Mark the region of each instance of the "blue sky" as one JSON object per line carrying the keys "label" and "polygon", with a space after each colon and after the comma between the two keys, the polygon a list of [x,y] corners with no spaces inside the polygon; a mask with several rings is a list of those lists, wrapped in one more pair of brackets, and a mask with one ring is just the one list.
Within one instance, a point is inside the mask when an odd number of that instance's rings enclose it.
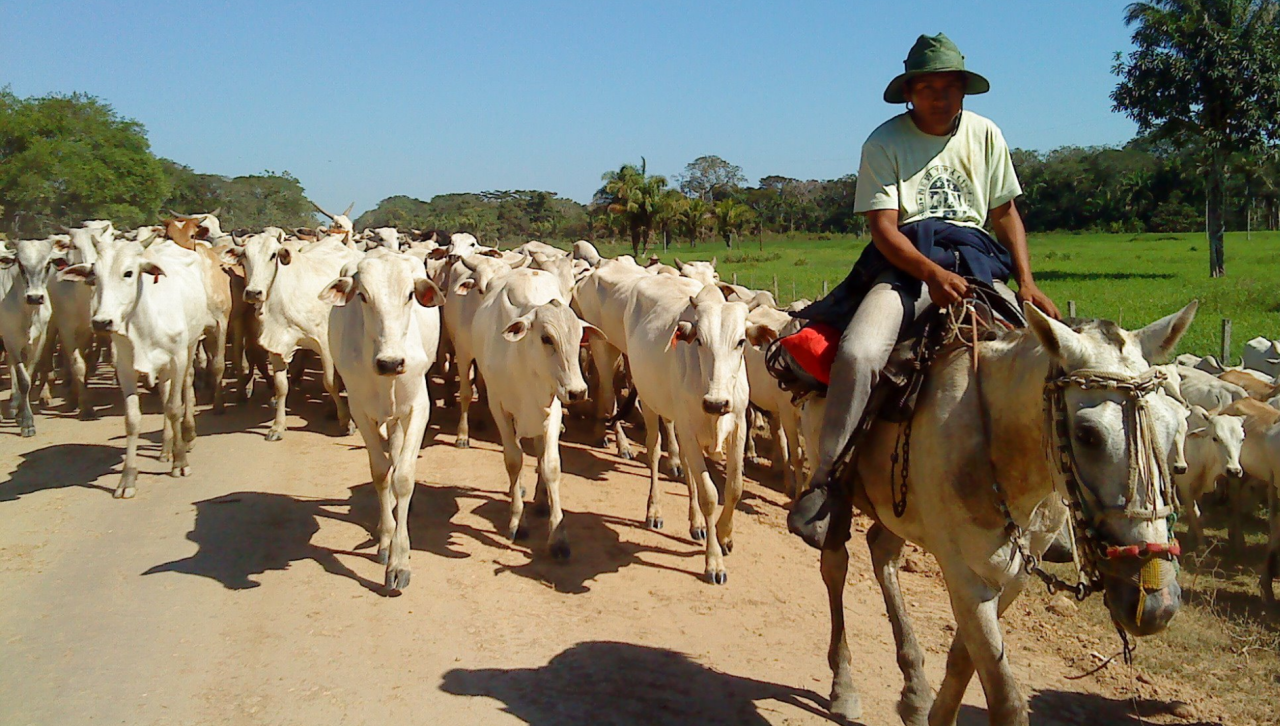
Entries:
{"label": "blue sky", "polygon": [[439,192],[545,188],[585,202],[607,169],[646,156],[650,171],[675,176],[696,156],[713,153],[742,166],[751,183],[767,174],[823,179],[856,171],[861,142],[874,127],[900,109],[883,103],[880,95],[919,33],[946,32],[966,53],[968,66],[991,79],[992,93],[968,100],[968,107],[997,121],[1012,146],[1045,150],[1060,146],[1124,143],[1135,126],[1110,110],[1113,54],[1131,47],[1122,18],[1125,3],[1100,0],[940,2],[541,2],[206,2],[36,2],[0,4],[0,81],[21,96],[80,91],[99,96],[147,127],[154,151],[201,171],[232,175],[287,169],[325,207],[366,209],[394,193],[427,199]]}

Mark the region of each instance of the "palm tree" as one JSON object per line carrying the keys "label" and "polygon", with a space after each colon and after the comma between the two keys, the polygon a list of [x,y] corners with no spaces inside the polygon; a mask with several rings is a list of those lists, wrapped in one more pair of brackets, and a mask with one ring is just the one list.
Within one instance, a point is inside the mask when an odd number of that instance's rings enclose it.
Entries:
{"label": "palm tree", "polygon": [[718,231],[727,246],[732,248],[732,241],[755,217],[754,211],[746,205],[732,198],[721,200],[715,204],[714,211]]}
{"label": "palm tree", "polygon": [[655,215],[655,224],[660,228],[664,243],[664,248],[669,241],[672,229],[682,225],[689,208],[690,198],[677,189],[666,189],[661,196],[657,211]]}
{"label": "palm tree", "polygon": [[704,238],[706,232],[711,231],[715,225],[714,209],[710,204],[699,198],[690,198],[686,207],[683,222],[683,226],[689,237],[692,246],[696,247],[697,242]]}
{"label": "palm tree", "polygon": [[595,203],[604,205],[610,213],[621,216],[625,220],[632,240],[633,254],[638,256],[647,250],[651,240],[652,228],[661,208],[663,197],[668,185],[667,179],[660,175],[647,175],[646,163],[642,156],[642,164],[638,168],[632,164],[623,164],[618,170],[605,173],[602,177],[604,184],[596,193]]}

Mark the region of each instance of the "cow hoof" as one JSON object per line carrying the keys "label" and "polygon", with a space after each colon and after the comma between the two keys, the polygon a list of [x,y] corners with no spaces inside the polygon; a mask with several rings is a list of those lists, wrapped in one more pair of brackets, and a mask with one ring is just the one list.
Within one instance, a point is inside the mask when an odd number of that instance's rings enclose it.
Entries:
{"label": "cow hoof", "polygon": [[378,564],[386,565],[389,561],[389,548],[385,547],[380,547],[377,552],[375,559]]}
{"label": "cow hoof", "polygon": [[847,721],[856,721],[862,718],[862,710],[860,698],[856,693],[837,696],[831,699],[830,711],[832,715],[841,717]]}
{"label": "cow hoof", "polygon": [[266,436],[266,441],[273,442],[282,441],[282,435],[280,431],[273,429],[268,432]]}
{"label": "cow hoof", "polygon": [[683,469],[679,464],[671,466],[671,473],[673,478],[678,481],[682,481],[684,477]]}
{"label": "cow hoof", "polygon": [[172,461],[172,456],[171,452],[166,450],[162,450],[157,459],[162,462],[168,462]]}
{"label": "cow hoof", "polygon": [[655,530],[661,530],[663,527],[663,519],[659,516],[651,516],[646,519],[646,527]]}
{"label": "cow hoof", "polygon": [[623,459],[629,461],[635,459],[634,453],[629,449],[623,449],[618,452],[618,456]]}
{"label": "cow hoof", "polygon": [[392,568],[387,570],[385,582],[386,589],[395,592],[403,591],[409,585],[411,574],[410,569]]}
{"label": "cow hoof", "polygon": [[460,437],[456,439],[454,446],[457,448],[464,449],[470,448],[469,438],[464,437]]}
{"label": "cow hoof", "polygon": [[693,527],[690,531],[691,539],[697,542],[702,542],[706,540],[707,536],[707,531],[705,527]]}
{"label": "cow hoof", "polygon": [[566,542],[555,542],[550,545],[549,551],[553,559],[560,561],[567,561],[571,555],[571,550],[570,545]]}
{"label": "cow hoof", "polygon": [[131,485],[129,486],[119,485],[113,494],[113,497],[119,499],[128,499],[133,498],[136,494],[136,487]]}
{"label": "cow hoof", "polygon": [[21,437],[26,438],[30,438],[36,436],[36,428],[32,425],[26,425],[21,428]]}
{"label": "cow hoof", "polygon": [[188,464],[187,466],[175,467],[170,472],[170,477],[185,477],[190,476],[191,468]]}
{"label": "cow hoof", "polygon": [[509,531],[509,538],[514,542],[521,541],[527,539],[529,535],[527,527],[522,524]]}
{"label": "cow hoof", "polygon": [[720,541],[720,545],[724,554],[727,555],[731,554],[733,550],[733,539]]}
{"label": "cow hoof", "polygon": [[354,422],[349,420],[344,427],[343,425],[341,429],[345,430],[345,435],[349,436],[353,435],[357,433],[357,428]]}
{"label": "cow hoof", "polygon": [[543,518],[550,516],[551,509],[549,503],[545,502],[534,502],[532,506],[532,512],[536,517]]}
{"label": "cow hoof", "polygon": [[719,585],[723,585],[727,583],[727,572],[723,570],[710,570],[705,573],[707,581],[711,584]]}

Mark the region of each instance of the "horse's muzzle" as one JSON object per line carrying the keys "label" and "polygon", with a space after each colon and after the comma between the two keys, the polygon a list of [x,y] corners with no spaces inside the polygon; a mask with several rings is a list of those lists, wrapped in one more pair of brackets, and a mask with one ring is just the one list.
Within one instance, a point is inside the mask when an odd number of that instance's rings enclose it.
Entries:
{"label": "horse's muzzle", "polygon": [[1155,634],[1163,631],[1180,608],[1181,602],[1181,590],[1176,578],[1177,566],[1174,560],[1154,557],[1146,560],[1137,560],[1116,570],[1133,571],[1127,573],[1106,571],[1103,575],[1106,603],[1113,618],[1129,634],[1141,637]]}

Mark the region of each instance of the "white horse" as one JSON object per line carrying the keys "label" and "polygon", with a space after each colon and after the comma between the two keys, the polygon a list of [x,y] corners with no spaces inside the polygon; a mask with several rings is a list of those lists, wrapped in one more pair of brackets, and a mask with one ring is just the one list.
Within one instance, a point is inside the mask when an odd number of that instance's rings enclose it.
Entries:
{"label": "white horse", "polygon": [[[1027,724],[1027,706],[1010,666],[998,619],[1019,593],[1037,560],[1069,517],[1072,521],[1086,586],[1105,590],[1112,619],[1128,633],[1141,636],[1161,631],[1181,605],[1174,560],[1179,551],[1166,519],[1172,511],[1172,487],[1166,466],[1183,410],[1160,390],[1160,374],[1149,370],[1151,362],[1166,358],[1194,318],[1194,304],[1133,333],[1107,321],[1079,322],[1070,327],[1024,305],[1029,327],[976,345],[977,373],[967,349],[956,347],[939,355],[920,394],[910,434],[909,499],[901,518],[893,513],[903,469],[886,465],[899,442],[901,425],[879,421],[861,442],[853,471],[855,501],[877,521],[866,536],[893,629],[905,682],[898,710],[905,724],[955,724],[963,693],[976,670],[985,691],[991,724]],[[908,620],[896,570],[906,539],[935,555],[948,588],[957,627],[940,690],[935,698],[923,670],[923,655]],[[853,684],[843,619],[843,592],[848,560],[847,547],[829,541],[820,561],[833,617],[829,661],[834,675],[831,712],[856,720],[861,703]]]}

